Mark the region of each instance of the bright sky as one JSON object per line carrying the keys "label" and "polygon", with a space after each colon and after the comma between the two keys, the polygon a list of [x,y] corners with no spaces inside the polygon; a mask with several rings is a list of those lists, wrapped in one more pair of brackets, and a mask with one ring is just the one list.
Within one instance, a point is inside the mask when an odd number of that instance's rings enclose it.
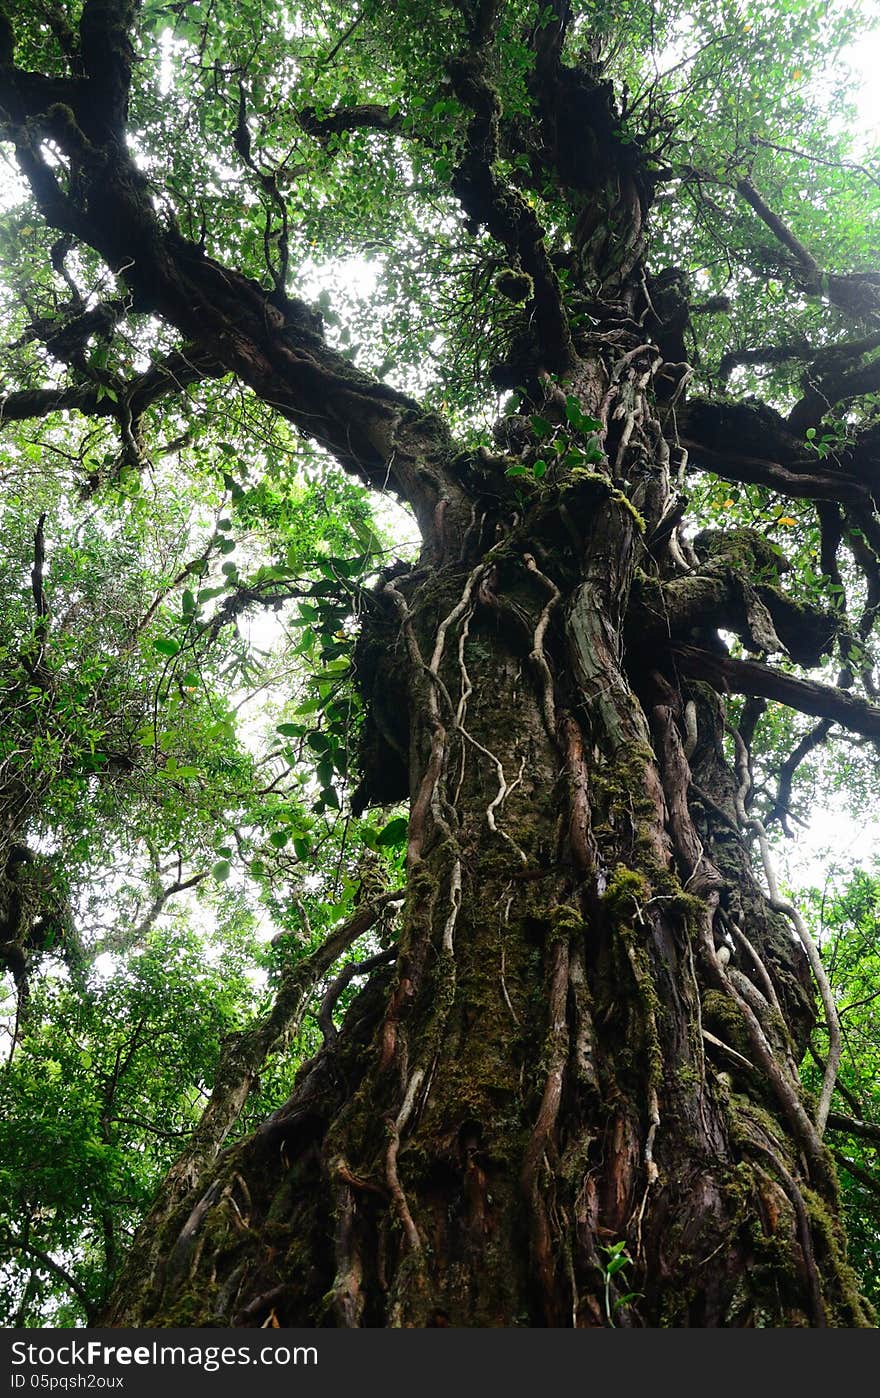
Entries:
{"label": "bright sky", "polygon": [[876,144],[880,139],[880,85],[877,78],[880,73],[880,30],[876,30],[843,51],[842,57],[851,68],[856,78],[862,84],[857,99],[857,107],[861,118],[866,145]]}

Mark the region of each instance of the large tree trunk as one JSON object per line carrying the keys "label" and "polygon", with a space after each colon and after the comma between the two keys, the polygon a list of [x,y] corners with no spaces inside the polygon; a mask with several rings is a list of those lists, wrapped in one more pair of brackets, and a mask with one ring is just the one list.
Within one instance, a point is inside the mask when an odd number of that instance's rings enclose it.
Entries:
{"label": "large tree trunk", "polygon": [[[809,966],[785,919],[771,912],[758,888],[738,825],[737,783],[724,758],[722,701],[707,685],[678,683],[668,646],[652,649],[648,613],[630,589],[637,560],[646,563],[642,520],[607,480],[583,470],[523,506],[523,521],[496,533],[497,509],[448,500],[438,511],[425,565],[381,583],[361,649],[361,680],[372,706],[373,741],[409,748],[411,810],[407,892],[396,969],[380,968],[353,1004],[339,1036],[301,1069],[292,1098],[251,1138],[225,1152],[186,1195],[162,1196],[134,1248],[105,1321],[135,1325],[600,1326],[857,1325],[865,1319],[843,1255],[832,1169],[797,1083],[795,1067],[813,1020]],[[643,497],[656,523],[667,505],[663,469],[645,460]],[[629,1262],[608,1272],[615,1244],[624,1244]]]}

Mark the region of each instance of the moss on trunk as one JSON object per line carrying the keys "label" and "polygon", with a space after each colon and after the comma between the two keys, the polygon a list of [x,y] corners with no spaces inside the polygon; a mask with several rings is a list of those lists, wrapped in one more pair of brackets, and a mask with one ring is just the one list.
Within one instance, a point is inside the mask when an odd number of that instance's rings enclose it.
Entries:
{"label": "moss on trunk", "polygon": [[[802,1119],[809,1123],[791,1067],[813,1017],[804,955],[764,901],[736,826],[732,775],[724,762],[719,701],[705,688],[695,691],[696,739],[686,760],[659,678],[639,699],[621,665],[616,626],[626,579],[608,575],[607,552],[625,560],[635,522],[606,497],[573,582],[564,556],[537,564],[529,543],[391,580],[382,596],[399,629],[408,696],[411,805],[408,887],[395,970],[379,970],[354,1002],[338,1037],[301,1069],[290,1099],[255,1135],[224,1153],[161,1227],[160,1264],[144,1275],[125,1271],[104,1320],[114,1324],[169,1325],[566,1326],[854,1325],[867,1320],[845,1262],[832,1170],[822,1152],[805,1161]],[[743,926],[776,994],[776,1006],[742,946],[728,944],[731,919]],[[769,1078],[754,1037],[775,1016]],[[629,1262],[613,1280],[606,1273],[609,1246],[623,1242]],[[714,793],[710,807],[689,804],[691,776]]]}

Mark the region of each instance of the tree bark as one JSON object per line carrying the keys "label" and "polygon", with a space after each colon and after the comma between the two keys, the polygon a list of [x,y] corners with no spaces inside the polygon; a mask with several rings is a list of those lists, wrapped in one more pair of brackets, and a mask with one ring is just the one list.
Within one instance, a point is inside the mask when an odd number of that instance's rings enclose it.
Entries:
{"label": "tree bark", "polygon": [[[737,819],[736,780],[723,757],[723,703],[709,686],[677,680],[669,654],[625,656],[621,639],[644,525],[608,481],[577,471],[549,496],[531,490],[519,524],[498,535],[488,512],[443,512],[425,565],[382,583],[376,598],[386,662],[406,674],[406,715],[397,700],[382,717],[408,745],[411,807],[407,891],[395,971],[378,970],[352,1006],[340,1034],[301,1070],[291,1098],[256,1134],[218,1157],[187,1196],[151,1213],[149,1266],[137,1244],[103,1320],[116,1325],[567,1326],[817,1326],[867,1323],[843,1254],[833,1170],[794,1071],[814,1018],[806,957],[759,890]],[[609,1246],[624,1242],[630,1263],[605,1287]],[[642,462],[645,482],[662,476],[655,459]]]}

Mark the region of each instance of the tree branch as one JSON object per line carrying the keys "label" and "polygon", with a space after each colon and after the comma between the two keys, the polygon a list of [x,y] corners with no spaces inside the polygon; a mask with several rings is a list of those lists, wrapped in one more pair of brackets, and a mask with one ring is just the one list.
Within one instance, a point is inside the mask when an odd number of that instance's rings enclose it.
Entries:
{"label": "tree branch", "polygon": [[112,385],[117,395],[116,401],[101,391],[99,385],[74,385],[62,387],[28,389],[10,393],[0,399],[0,423],[45,417],[57,411],[75,411],[90,417],[119,417],[121,403],[125,404],[133,418],[138,418],[157,401],[175,392],[180,392],[210,377],[220,377],[226,372],[222,365],[193,346],[188,346],[181,350],[173,351],[136,378],[129,380],[114,379]]}
{"label": "tree branch", "polygon": [[787,226],[769,207],[747,177],[737,182],[737,190],[778,240],[794,258],[803,290],[808,295],[825,298],[838,309],[858,320],[874,320],[880,313],[880,277],[873,273],[856,273],[842,275],[824,272],[807,249],[796,237]]}
{"label": "tree branch", "polygon": [[314,107],[305,107],[298,112],[296,118],[299,124],[306,133],[321,141],[327,140],[329,136],[358,130],[372,130],[392,134],[400,134],[404,129],[403,116],[398,112],[392,113],[386,105],[373,103],[366,103],[351,106],[334,108],[319,117]]}
{"label": "tree branch", "polygon": [[820,720],[799,742],[780,766],[777,791],[772,810],[767,817],[767,824],[778,819],[786,834],[790,834],[787,824],[787,819],[790,812],[791,796],[794,777],[800,764],[818,747],[825,741],[832,725],[832,719],[825,718]]}
{"label": "tree branch", "polygon": [[[475,224],[483,224],[532,283],[532,294],[529,298],[540,348],[550,371],[562,372],[571,367],[575,357],[567,316],[558,279],[547,252],[545,231],[525,197],[497,174],[501,102],[488,77],[492,58],[492,49],[502,8],[498,0],[483,0],[475,7],[464,51],[448,65],[456,97],[474,114],[468,126],[466,152],[452,179],[452,189]],[[467,17],[471,17],[471,6],[461,5]]]}
{"label": "tree branch", "polygon": [[832,1154],[840,1166],[844,1169],[860,1184],[874,1194],[880,1196],[880,1180],[872,1175],[862,1167],[851,1160],[840,1151],[832,1148]]}
{"label": "tree branch", "polygon": [[706,680],[720,690],[771,699],[820,718],[826,718],[875,741],[880,740],[880,707],[871,704],[836,687],[802,679],[754,661],[745,661],[684,645],[674,644],[672,648],[679,667],[692,677]]}
{"label": "tree branch", "polygon": [[185,880],[179,878],[158,893],[147,912],[127,939],[128,945],[135,945],[151,928],[169,900],[177,894],[194,888],[205,879],[206,873],[198,873]]}
{"label": "tree branch", "polygon": [[95,1306],[85,1289],[62,1265],[58,1263],[47,1253],[29,1243],[7,1228],[5,1236],[10,1244],[38,1262],[62,1282],[80,1302],[85,1312],[89,1324],[95,1313]]}
{"label": "tree branch", "polygon": [[[437,500],[456,488],[444,467],[453,447],[445,424],[406,395],[359,370],[325,342],[320,317],[303,302],[287,296],[278,286],[270,293],[243,273],[221,265],[158,216],[149,179],[136,167],[121,137],[120,123],[132,57],[124,29],[133,12],[134,0],[89,0],[83,18],[82,39],[88,78],[68,81],[63,100],[48,106],[44,87],[29,107],[20,98],[21,72],[0,64],[0,105],[6,109],[6,130],[15,142],[18,162],[49,225],[81,240],[98,252],[129,290],[136,311],[160,316],[203,354],[236,375],[260,397],[338,458],[343,467],[379,490],[395,487],[412,506],[425,536],[431,537]],[[77,173],[67,193],[42,155],[40,141],[49,135]]]}
{"label": "tree branch", "polygon": [[792,254],[801,272],[803,283],[813,289],[815,294],[819,294],[822,276],[821,269],[804,245],[797,239],[783,222],[769,207],[748,178],[743,178],[737,182],[737,190],[783,246]]}
{"label": "tree branch", "polygon": [[774,345],[770,345],[726,351],[719,362],[718,375],[722,383],[726,383],[735,367],[747,365],[770,365],[779,364],[792,360],[807,360],[813,358],[815,351],[805,339]]}
{"label": "tree branch", "polygon": [[326,992],[317,1015],[317,1022],[322,1034],[325,1045],[332,1045],[338,1036],[333,1020],[333,1011],[343,991],[352,979],[369,974],[378,967],[388,963],[396,957],[398,948],[392,947],[362,961],[352,961],[346,964]]}
{"label": "tree branch", "polygon": [[880,1124],[869,1122],[838,1113],[830,1112],[827,1124],[829,1129],[868,1140],[880,1145]]}
{"label": "tree branch", "polygon": [[750,139],[753,144],[782,153],[789,154],[812,163],[839,169],[849,170],[862,175],[876,186],[880,187],[880,179],[865,166],[857,163],[844,160],[836,160],[820,156],[814,153],[806,152],[790,146],[777,144],[759,136],[753,135]]}
{"label": "tree branch", "polygon": [[691,465],[698,469],[709,469],[725,478],[739,482],[762,484],[792,498],[830,500],[874,509],[870,482],[836,466],[823,466],[816,458],[804,459],[804,445],[776,411],[763,404],[716,402],[695,398],[676,411],[680,444],[689,451]]}

